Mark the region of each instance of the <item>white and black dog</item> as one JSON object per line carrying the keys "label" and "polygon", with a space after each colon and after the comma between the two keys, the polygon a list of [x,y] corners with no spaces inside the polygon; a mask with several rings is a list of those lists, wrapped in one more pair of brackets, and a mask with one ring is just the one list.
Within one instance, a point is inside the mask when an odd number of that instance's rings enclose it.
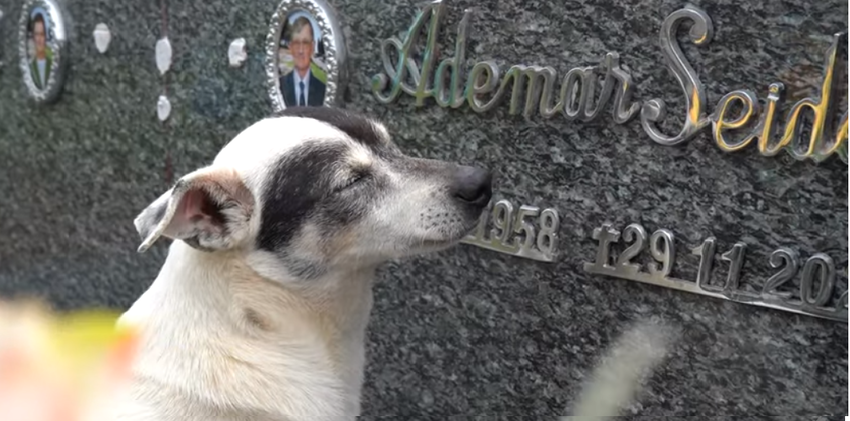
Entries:
{"label": "white and black dog", "polygon": [[386,260],[442,249],[455,244],[474,227],[491,197],[490,171],[438,161],[408,157],[401,153],[382,124],[360,115],[336,108],[289,108],[279,116],[262,120],[243,131],[224,147],[210,165],[184,176],[137,217],[134,224],[144,240],[138,251],[147,250],[161,235],[174,240],[158,278],[118,322],[140,327],[145,332],[130,391],[120,403],[118,420],[176,421],[349,420],[359,415],[364,366],[365,331],[372,303],[371,290],[375,268]]}
{"label": "white and black dog", "polygon": [[[359,414],[364,365],[365,332],[372,303],[371,288],[376,267],[387,260],[442,249],[455,244],[474,227],[491,197],[491,174],[486,170],[406,156],[393,144],[384,125],[363,116],[331,108],[292,108],[276,117],[265,119],[247,128],[222,149],[211,165],[186,175],[135,218],[135,224],[144,241],[138,250],[145,251],[162,235],[174,240],[162,269],[151,286],[118,321],[142,329],[143,338],[130,387],[116,403],[117,421],[299,421],[352,420]],[[614,415],[634,394],[639,375],[656,364],[665,353],[666,340],[655,327],[638,325],[615,346],[610,361],[601,365],[577,406],[577,415]]]}

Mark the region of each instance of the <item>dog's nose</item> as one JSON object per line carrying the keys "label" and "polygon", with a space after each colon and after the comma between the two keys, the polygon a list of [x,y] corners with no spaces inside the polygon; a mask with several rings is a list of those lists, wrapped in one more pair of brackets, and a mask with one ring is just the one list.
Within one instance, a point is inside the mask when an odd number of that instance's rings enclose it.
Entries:
{"label": "dog's nose", "polygon": [[466,166],[460,166],[457,171],[453,182],[452,191],[453,196],[464,202],[475,205],[483,206],[489,203],[492,193],[492,175],[490,171],[478,168]]}

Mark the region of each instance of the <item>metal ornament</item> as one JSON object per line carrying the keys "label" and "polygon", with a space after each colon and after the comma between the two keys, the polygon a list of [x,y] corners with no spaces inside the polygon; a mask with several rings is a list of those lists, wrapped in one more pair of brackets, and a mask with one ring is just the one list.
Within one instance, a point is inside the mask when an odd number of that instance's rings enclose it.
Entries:
{"label": "metal ornament", "polygon": [[[22,73],[24,84],[31,98],[38,103],[48,103],[57,99],[62,90],[66,76],[68,65],[67,51],[69,44],[71,22],[69,17],[59,1],[53,0],[29,0],[24,3],[20,16],[18,36],[19,42],[19,66]],[[38,49],[42,50],[43,57],[39,58]]]}
{"label": "metal ornament", "polygon": [[[553,262],[556,257],[560,224],[559,213],[554,209],[548,208],[541,211],[539,207],[523,205],[516,209],[510,201],[500,200],[493,206],[492,211],[483,215],[475,231],[464,238],[461,242],[467,244],[510,255],[545,262]],[[494,227],[487,232],[488,222]]]}
{"label": "metal ornament", "polygon": [[171,110],[171,105],[169,99],[164,95],[160,95],[157,102],[157,116],[159,120],[163,122],[169,118]]}
{"label": "metal ornament", "polygon": [[230,67],[241,67],[246,60],[247,59],[246,42],[244,38],[237,38],[232,41],[229,46],[228,51],[228,59]]}
{"label": "metal ornament", "polygon": [[662,99],[653,99],[643,104],[641,115],[641,123],[645,131],[653,141],[662,145],[669,146],[681,143],[693,137],[709,124],[705,109],[706,98],[705,89],[698,77],[695,70],[691,67],[676,40],[676,35],[683,22],[688,20],[693,22],[689,34],[692,41],[700,47],[709,44],[714,34],[712,21],[705,12],[690,5],[686,5],[683,9],[678,10],[669,15],[663,22],[660,34],[660,43],[668,66],[675,76],[684,93],[687,111],[684,126],[678,134],[672,137],[662,134],[654,124],[666,117],[666,107]]}
{"label": "metal ornament", "polygon": [[[346,49],[343,34],[334,9],[322,0],[281,0],[271,18],[265,44],[265,69],[268,94],[275,112],[279,112],[290,106],[299,106],[299,101],[295,99],[294,86],[290,84],[289,78],[294,78],[295,69],[289,70],[285,69],[287,63],[281,63],[281,54],[287,51],[280,46],[286,43],[282,38],[284,27],[288,25],[290,18],[305,17],[310,21],[314,39],[320,34],[322,44],[316,43],[310,65],[310,83],[307,89],[307,104],[330,106],[336,105],[346,77],[344,68],[346,56]],[[315,50],[323,50],[324,56],[319,59]],[[324,81],[319,77],[324,73]],[[320,93],[324,86],[324,95]],[[315,77],[314,72],[320,74]]]}
{"label": "metal ornament", "polygon": [[[720,100],[714,114],[710,117],[713,127],[715,141],[720,149],[727,152],[736,151],[746,147],[755,141],[757,149],[762,156],[775,156],[783,150],[797,160],[810,159],[816,163],[820,163],[833,155],[838,155],[843,162],[847,163],[848,115],[846,111],[841,118],[838,130],[832,133],[828,132],[832,127],[838,112],[837,100],[839,84],[836,80],[838,64],[842,61],[846,62],[846,57],[838,57],[842,46],[846,46],[848,41],[848,32],[834,34],[832,43],[826,53],[819,97],[806,97],[796,102],[785,115],[784,130],[778,127],[778,116],[783,113],[784,93],[784,85],[778,81],[769,85],[765,112],[761,115],[755,128],[744,134],[744,138],[738,142],[728,141],[726,131],[747,127],[755,118],[759,117],[759,103],[755,94],[747,90],[740,90],[729,93]],[[801,128],[803,112],[807,107],[811,113],[812,123],[807,140],[803,137],[805,131]],[[736,116],[727,121],[726,112],[735,101],[741,102],[743,110]]]}
{"label": "metal ornament", "polygon": [[172,47],[168,38],[162,38],[156,42],[155,53],[156,65],[162,76],[170,69],[172,62]]}
{"label": "metal ornament", "polygon": [[[446,57],[437,44],[446,5],[441,0],[433,0],[417,13],[411,25],[401,37],[393,36],[382,41],[379,48],[381,72],[373,76],[371,89],[379,102],[390,105],[404,93],[414,98],[414,106],[423,107],[429,97],[440,107],[457,109],[465,104],[476,113],[486,112],[507,101],[509,114],[531,118],[535,113],[546,119],[561,116],[568,121],[589,122],[599,118],[604,108],[610,106],[614,124],[625,124],[639,114],[641,127],[651,140],[659,145],[670,146],[683,144],[710,128],[713,139],[720,149],[727,152],[740,151],[755,142],[761,156],[774,156],[784,150],[797,160],[809,160],[819,163],[834,155],[847,164],[848,113],[839,118],[837,102],[837,65],[847,57],[839,57],[839,46],[847,44],[848,32],[836,33],[826,55],[823,80],[819,96],[800,99],[788,112],[783,130],[777,127],[782,113],[784,87],[780,82],[769,85],[765,112],[760,116],[758,97],[751,91],[743,89],[730,92],[722,97],[713,113],[709,114],[705,87],[683,52],[677,38],[678,30],[690,22],[690,41],[698,46],[707,46],[712,40],[714,33],[712,20],[703,9],[688,5],[668,15],[660,26],[659,43],[666,65],[681,89],[686,107],[683,126],[676,135],[665,135],[658,126],[667,116],[667,107],[662,99],[651,99],[642,104],[631,101],[635,84],[629,72],[620,66],[619,54],[609,51],[597,66],[575,67],[560,77],[554,67],[512,65],[504,73],[495,60],[480,61],[467,68],[467,37],[472,11],[466,10],[458,24],[454,44],[454,56]],[[800,127],[804,111],[812,111],[812,127],[808,135]],[[730,139],[736,131],[740,140]],[[424,48],[419,49],[424,37]]]}
{"label": "metal ornament", "polygon": [[[458,26],[455,44],[455,55],[436,63],[438,49],[436,42],[446,5],[440,0],[429,3],[416,17],[402,40],[395,36],[381,42],[380,50],[383,72],[372,77],[372,91],[380,102],[387,104],[394,102],[403,92],[416,98],[415,106],[423,106],[427,98],[432,97],[440,107],[460,108],[466,102],[474,112],[487,112],[507,99],[510,114],[522,113],[528,119],[536,112],[545,118],[550,118],[561,112],[567,121],[579,120],[585,122],[596,120],[609,103],[615,123],[622,124],[637,116],[640,106],[631,102],[634,86],[630,74],[620,67],[619,54],[610,51],[597,66],[572,68],[561,78],[553,67],[513,65],[501,77],[501,68],[492,60],[477,63],[465,72],[467,31],[473,10],[466,10]],[[426,49],[420,52],[416,49],[421,34],[426,27]],[[555,91],[555,82],[561,80],[561,90]],[[416,56],[422,56],[421,68],[415,61]],[[597,95],[595,91],[597,84],[602,86]]]}
{"label": "metal ornament", "polygon": [[[816,253],[802,263],[797,252],[789,248],[781,248],[772,252],[768,262],[771,267],[779,270],[768,278],[760,289],[742,288],[740,281],[747,247],[744,242],[737,242],[727,251],[720,254],[719,260],[727,265],[725,280],[718,283],[712,278],[713,268],[717,255],[717,246],[715,237],[709,237],[700,245],[691,249],[690,255],[698,257],[698,267],[695,281],[690,281],[670,276],[676,260],[674,235],[666,229],[658,229],[649,238],[645,229],[640,224],[631,224],[624,229],[622,235],[608,223],[593,230],[592,237],[598,244],[594,262],[583,263],[584,272],[640,282],[751,305],[776,309],[848,323],[847,290],[841,291],[837,288],[835,263],[831,257],[823,253]],[[648,248],[654,263],[648,263],[644,271],[639,263],[633,262]],[[611,245],[619,243],[621,239],[628,245],[614,260],[611,255]],[[800,280],[797,288],[793,281],[797,276]]]}
{"label": "metal ornament", "polygon": [[98,23],[95,27],[93,32],[93,36],[97,50],[102,54],[106,52],[108,48],[111,41],[111,33],[108,27],[105,23]]}

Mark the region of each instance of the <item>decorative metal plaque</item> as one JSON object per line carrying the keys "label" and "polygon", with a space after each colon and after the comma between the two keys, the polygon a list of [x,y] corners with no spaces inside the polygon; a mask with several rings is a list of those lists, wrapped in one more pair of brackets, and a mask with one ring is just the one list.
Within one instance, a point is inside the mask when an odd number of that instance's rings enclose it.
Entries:
{"label": "decorative metal plaque", "polygon": [[[439,50],[438,44],[445,7],[441,0],[433,0],[419,12],[402,38],[393,36],[382,41],[379,50],[383,71],[372,78],[372,91],[379,102],[390,104],[404,94],[415,98],[415,107],[422,107],[430,97],[442,108],[458,108],[466,104],[475,112],[487,112],[507,100],[509,113],[531,118],[535,113],[547,119],[559,116],[568,121],[589,122],[598,118],[609,104],[614,124],[624,124],[639,115],[642,128],[653,142],[667,146],[683,144],[710,128],[714,143],[725,152],[739,151],[751,145],[763,156],[773,156],[784,151],[796,159],[820,163],[835,154],[847,164],[848,114],[836,115],[840,112],[836,102],[836,66],[848,57],[839,57],[839,47],[848,43],[847,32],[835,34],[826,55],[819,96],[802,98],[786,110],[784,125],[779,121],[784,109],[783,96],[784,86],[776,81],[767,87],[766,110],[760,114],[758,98],[752,90],[742,89],[729,92],[720,99],[713,113],[709,114],[705,88],[680,47],[676,34],[683,25],[690,23],[690,41],[699,46],[709,45],[714,35],[713,22],[704,10],[689,5],[672,13],[662,22],[658,40],[667,66],[681,89],[686,107],[683,127],[674,135],[664,134],[657,125],[667,117],[667,107],[662,99],[651,99],[642,103],[633,101],[634,83],[629,72],[620,66],[619,54],[609,51],[598,65],[572,68],[561,76],[552,66],[512,65],[503,73],[494,60],[477,62],[467,70],[467,33],[473,11],[466,10],[458,25],[454,43],[454,56],[437,61]],[[802,130],[804,110],[813,114],[810,131]],[[419,40],[425,36],[425,49],[419,52]]]}
{"label": "decorative metal plaque", "polygon": [[61,92],[65,80],[67,68],[70,22],[67,14],[57,0],[27,0],[23,6],[19,23],[19,50],[20,68],[25,86],[31,97],[38,103],[46,103],[55,100]]}
{"label": "decorative metal plaque", "polygon": [[[476,229],[460,242],[502,253],[524,258],[545,262],[553,262],[556,256],[560,223],[559,213],[554,209],[547,208],[542,210],[534,206],[523,205],[516,208],[510,201],[500,200],[493,206],[491,211],[483,215]],[[488,225],[493,227],[488,230]]]}
{"label": "decorative metal plaque", "polygon": [[[698,246],[691,249],[691,255],[699,261],[695,280],[680,279],[671,276],[677,259],[674,235],[666,229],[660,229],[649,235],[642,225],[634,223],[625,227],[622,233],[607,223],[593,231],[592,238],[598,242],[595,261],[584,264],[584,272],[640,282],[751,305],[771,308],[844,322],[848,322],[848,291],[838,289],[837,272],[833,259],[825,253],[816,253],[803,261],[794,249],[785,247],[772,251],[767,263],[777,271],[770,275],[760,288],[744,288],[741,281],[747,246],[744,242],[735,243],[728,251],[720,253],[719,260],[728,266],[725,279],[718,283],[712,277],[712,270],[715,263],[718,248],[714,237],[707,238]],[[611,245],[622,241],[628,245],[618,256],[611,256]],[[654,262],[644,266],[636,261],[648,250]]]}
{"label": "decorative metal plaque", "polygon": [[282,0],[270,20],[265,49],[266,56],[265,65],[268,93],[276,113],[288,107],[299,106],[330,106],[335,105],[345,77],[344,67],[346,51],[342,32],[332,8],[322,0]]}

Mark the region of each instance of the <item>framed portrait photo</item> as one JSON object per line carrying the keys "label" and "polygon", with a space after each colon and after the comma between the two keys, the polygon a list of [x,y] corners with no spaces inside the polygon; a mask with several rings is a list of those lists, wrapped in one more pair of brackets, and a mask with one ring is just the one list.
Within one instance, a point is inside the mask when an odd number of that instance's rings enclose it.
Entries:
{"label": "framed portrait photo", "polygon": [[266,73],[269,95],[275,111],[280,111],[289,107],[304,106],[331,106],[335,104],[342,80],[342,66],[345,56],[345,46],[334,13],[327,4],[320,0],[283,0],[272,17],[266,42]]}
{"label": "framed portrait photo", "polygon": [[20,68],[25,86],[30,96],[37,102],[49,102],[57,98],[62,89],[64,83],[67,66],[68,26],[67,16],[57,0],[28,0],[23,7],[19,24],[19,48]]}

